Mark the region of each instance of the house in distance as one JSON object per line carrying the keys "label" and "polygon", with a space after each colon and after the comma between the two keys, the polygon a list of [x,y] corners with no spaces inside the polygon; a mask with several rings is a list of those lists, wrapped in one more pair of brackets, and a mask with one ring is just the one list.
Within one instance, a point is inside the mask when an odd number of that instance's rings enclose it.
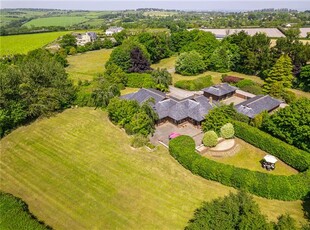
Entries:
{"label": "house in distance", "polygon": [[111,27],[109,28],[105,31],[106,36],[112,36],[113,34],[121,32],[121,31],[125,29],[121,27]]}
{"label": "house in distance", "polygon": [[77,45],[82,46],[84,46],[86,43],[93,42],[97,39],[97,34],[94,32],[87,32],[83,34],[80,33],[74,34],[72,34],[76,37],[77,43]]}

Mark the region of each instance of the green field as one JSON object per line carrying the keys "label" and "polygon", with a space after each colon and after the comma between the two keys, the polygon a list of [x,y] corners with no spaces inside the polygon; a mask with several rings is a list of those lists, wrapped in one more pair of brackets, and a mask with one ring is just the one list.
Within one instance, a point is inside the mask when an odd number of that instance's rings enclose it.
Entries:
{"label": "green field", "polygon": [[25,54],[30,51],[35,49],[40,48],[50,43],[55,40],[61,36],[71,32],[65,31],[61,32],[54,32],[46,33],[32,34],[20,35],[4,36],[0,36],[0,56],[6,55],[19,54],[17,53],[24,54]]}
{"label": "green field", "polygon": [[12,195],[1,192],[0,193],[0,218],[1,216],[0,224],[0,228],[3,229],[15,229],[34,230],[47,229],[44,225],[40,224],[37,220],[32,218],[31,215],[27,209],[27,205],[21,200],[14,197]]}
{"label": "green field", "polygon": [[40,18],[34,19],[24,24],[23,26],[29,27],[36,26],[34,27],[51,26],[61,26],[65,27],[70,26],[84,22],[89,20],[89,19],[83,16],[59,16],[57,17],[52,17]]}
{"label": "green field", "polygon": [[66,70],[69,75],[69,77],[75,81],[79,80],[87,80],[91,81],[94,77],[98,75],[98,73],[103,73],[105,68],[104,69],[105,64],[108,60],[112,51],[112,49],[103,49],[101,50],[93,51],[82,54],[78,54],[73,56],[68,56],[67,61],[68,59],[69,65],[66,69]]}
{"label": "green field", "polygon": [[[182,229],[192,216],[193,212],[204,200],[209,201],[217,197],[226,195],[231,191],[235,190],[215,182],[209,181],[192,174],[173,159],[165,148],[161,146],[154,152],[150,152],[143,148],[139,149],[132,149],[129,144],[130,138],[120,129],[109,122],[106,112],[90,108],[70,109],[54,117],[39,120],[30,125],[19,128],[1,140],[0,144],[1,174],[0,189],[22,198],[29,205],[30,211],[47,224],[56,229]],[[279,214],[290,213],[295,219],[304,223],[301,201],[290,202],[271,200],[255,197],[263,212],[271,220],[275,220]]]}

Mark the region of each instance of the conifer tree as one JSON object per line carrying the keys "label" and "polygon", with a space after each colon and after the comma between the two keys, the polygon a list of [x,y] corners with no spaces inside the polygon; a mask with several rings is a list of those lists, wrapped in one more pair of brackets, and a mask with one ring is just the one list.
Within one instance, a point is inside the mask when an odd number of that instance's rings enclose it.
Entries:
{"label": "conifer tree", "polygon": [[289,56],[285,54],[280,57],[276,62],[267,75],[267,78],[265,79],[266,83],[264,86],[265,91],[268,92],[273,88],[275,84],[279,86],[280,85],[281,85],[285,88],[290,88],[292,85],[293,76],[292,71],[293,67],[292,62]]}

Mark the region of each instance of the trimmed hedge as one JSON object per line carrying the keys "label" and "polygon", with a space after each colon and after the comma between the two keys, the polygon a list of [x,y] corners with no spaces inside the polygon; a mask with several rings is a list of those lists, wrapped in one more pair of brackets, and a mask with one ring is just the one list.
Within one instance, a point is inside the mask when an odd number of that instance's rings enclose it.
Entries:
{"label": "trimmed hedge", "polygon": [[234,121],[235,132],[235,136],[240,138],[256,147],[261,149],[279,158],[287,164],[296,169],[302,172],[307,170],[310,166],[310,155],[308,152],[301,150],[282,141],[260,130],[245,123]]}
{"label": "trimmed hedge", "polygon": [[209,76],[203,76],[193,80],[183,80],[177,81],[174,85],[175,87],[187,90],[194,91],[200,90],[207,87],[214,85],[214,84],[212,81],[212,76],[208,75]]}
{"label": "trimmed hedge", "polygon": [[155,86],[155,82],[151,75],[152,74],[144,73],[129,73],[131,74],[127,74],[128,78],[127,84],[126,85],[127,87],[138,88],[143,88],[141,87],[148,88],[154,88]]}
{"label": "trimmed hedge", "polygon": [[201,176],[206,179],[217,181],[225,185],[230,186],[247,191],[253,194],[270,199],[289,200],[297,200],[306,198],[310,191],[310,170],[294,175],[289,176],[268,174],[237,167],[216,162],[202,156],[195,152],[195,144],[193,139],[188,136],[179,136],[179,137],[172,139],[169,144],[169,150],[171,155],[182,165],[193,173]]}

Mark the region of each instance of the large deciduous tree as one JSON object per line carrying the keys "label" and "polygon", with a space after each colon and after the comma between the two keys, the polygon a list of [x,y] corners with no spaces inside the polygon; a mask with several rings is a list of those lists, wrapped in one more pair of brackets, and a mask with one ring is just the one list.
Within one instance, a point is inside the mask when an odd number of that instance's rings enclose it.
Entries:
{"label": "large deciduous tree", "polygon": [[272,115],[267,119],[265,119],[262,126],[264,130],[274,136],[279,138],[284,141],[297,147],[305,150],[310,151],[310,116],[310,100],[305,98],[304,98],[292,103],[288,106],[280,110],[276,113]]}
{"label": "large deciduous tree", "polygon": [[106,67],[111,64],[113,63],[120,67],[123,71],[128,72],[142,72],[148,70],[150,70],[150,56],[145,47],[134,39],[128,39],[123,42],[123,44],[114,49],[112,52],[108,62],[106,63]]}
{"label": "large deciduous tree", "polygon": [[0,78],[0,120],[1,118],[0,127],[0,137],[7,131],[17,126],[40,116],[47,116],[54,112],[70,106],[75,96],[75,90],[71,82],[68,77],[62,64],[56,61],[56,59],[46,50],[39,49],[30,52],[25,56],[21,56],[12,64],[1,64],[0,69],[1,73]]}
{"label": "large deciduous tree", "polygon": [[202,57],[198,52],[194,51],[189,51],[191,52],[187,52],[180,54],[176,61],[176,63],[175,67],[176,73],[178,73],[182,75],[188,76],[192,75],[196,75],[203,72],[206,68],[205,64]]}

